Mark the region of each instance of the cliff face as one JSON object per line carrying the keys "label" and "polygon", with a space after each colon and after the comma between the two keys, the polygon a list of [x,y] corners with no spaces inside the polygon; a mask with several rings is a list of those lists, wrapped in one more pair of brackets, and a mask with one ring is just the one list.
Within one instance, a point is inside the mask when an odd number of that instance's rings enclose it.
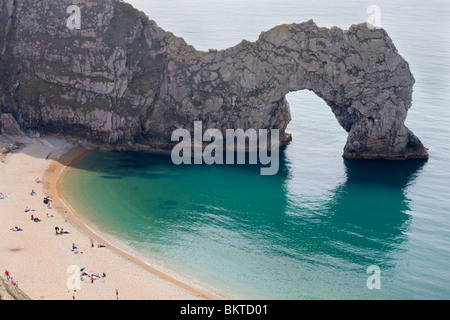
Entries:
{"label": "cliff face", "polygon": [[32,300],[16,286],[15,286],[10,283],[5,279],[2,277],[0,277],[0,300]]}
{"label": "cliff face", "polygon": [[[129,5],[118,0],[83,1],[79,0],[0,0],[0,30],[1,112],[13,114],[23,130],[44,133],[57,133],[88,141],[94,144],[122,149],[170,149],[174,144],[170,141],[171,133],[178,128],[193,130],[193,122],[201,120],[204,127],[224,130],[229,128],[280,129],[282,137],[290,118],[289,106],[285,98],[287,92],[305,89],[312,90],[328,104],[342,127],[349,133],[343,156],[350,158],[375,158],[392,159],[427,158],[427,152],[420,141],[403,125],[411,102],[414,80],[407,63],[398,53],[387,33],[381,29],[370,30],[365,24],[355,25],[348,30],[320,28],[310,21],[301,24],[281,25],[261,34],[256,42],[245,41],[227,50],[203,52],[197,51],[182,39],[158,27],[156,23]],[[80,8],[81,29],[70,29],[66,23],[71,13],[66,8],[74,4]]]}

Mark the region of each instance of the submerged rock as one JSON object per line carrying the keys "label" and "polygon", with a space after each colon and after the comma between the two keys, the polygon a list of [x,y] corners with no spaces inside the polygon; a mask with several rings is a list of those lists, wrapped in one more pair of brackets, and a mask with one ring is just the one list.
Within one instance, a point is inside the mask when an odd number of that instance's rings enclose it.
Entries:
{"label": "submerged rock", "polygon": [[118,0],[76,1],[80,11],[80,29],[70,27],[72,11],[66,11],[73,1],[57,0],[0,0],[0,15],[1,111],[13,114],[22,130],[49,134],[56,133],[79,139],[104,148],[170,150],[175,143],[170,141],[172,131],[178,128],[193,130],[193,121],[202,121],[204,129],[215,128],[223,132],[227,129],[280,129],[282,140],[290,138],[284,131],[291,119],[289,107],[285,97],[288,92],[306,89],[314,92],[328,104],[340,124],[349,133],[343,156],[347,158],[378,159],[428,158],[427,151],[419,140],[404,124],[411,102],[414,80],[407,63],[399,54],[385,30],[368,28],[366,24],[353,25],[346,31],[336,27],[330,29],[318,27],[313,21],[279,26],[261,34],[256,42],[243,41],[234,47],[224,50],[197,51],[181,38],[163,30],[153,21],[130,5]]}

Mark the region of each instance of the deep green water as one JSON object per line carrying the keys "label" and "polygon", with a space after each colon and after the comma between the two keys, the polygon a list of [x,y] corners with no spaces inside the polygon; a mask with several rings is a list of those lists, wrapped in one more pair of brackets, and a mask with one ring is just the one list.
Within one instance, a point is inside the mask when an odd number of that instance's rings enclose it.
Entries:
{"label": "deep green water", "polygon": [[[380,1],[382,25],[390,34],[400,53],[407,60],[416,79],[412,105],[406,124],[431,151],[428,162],[404,162],[344,161],[341,156],[347,135],[324,102],[309,92],[296,92],[288,95],[293,119],[287,130],[293,133],[293,141],[282,153],[279,173],[274,176],[260,176],[258,166],[244,165],[173,165],[169,157],[138,153],[97,152],[89,155],[68,172],[63,183],[70,204],[109,237],[151,262],[233,298],[244,299],[450,299],[450,181],[449,112],[450,96],[449,26],[450,6],[446,1],[402,1],[394,3]],[[254,2],[180,1],[136,1],[130,1],[158,22],[160,26],[181,36],[200,49],[221,48],[236,44],[243,38],[254,41],[260,32],[280,23],[301,22],[313,17],[320,26],[337,25],[344,28],[367,19],[366,8],[373,3],[361,1],[343,1],[336,4],[323,1],[261,1],[257,7]],[[381,289],[368,290],[366,269],[373,264],[380,268]]]}

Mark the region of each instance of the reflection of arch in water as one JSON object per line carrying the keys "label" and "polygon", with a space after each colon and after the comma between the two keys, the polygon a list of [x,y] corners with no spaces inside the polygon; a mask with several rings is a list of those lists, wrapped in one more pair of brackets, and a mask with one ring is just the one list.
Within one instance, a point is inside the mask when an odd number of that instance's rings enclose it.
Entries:
{"label": "reflection of arch in water", "polygon": [[[421,170],[425,162],[421,161],[401,162],[379,161],[355,161],[345,160],[347,178],[346,182],[336,188],[333,192],[334,196],[327,206],[327,214],[324,222],[330,225],[330,230],[333,234],[333,241],[338,245],[332,246],[335,254],[344,255],[356,261],[365,261],[369,264],[386,262],[386,255],[393,250],[399,249],[400,244],[406,240],[405,232],[410,220],[408,199],[405,192],[409,185],[413,183],[417,175]],[[345,244],[345,251],[339,252],[341,249],[339,244]]]}
{"label": "reflection of arch in water", "polygon": [[[286,226],[292,229],[298,235],[295,246],[303,258],[311,254],[324,254],[335,258],[347,260],[351,263],[363,264],[367,266],[374,263],[388,262],[387,254],[395,249],[399,249],[401,244],[405,241],[405,235],[410,219],[408,213],[410,209],[406,189],[412,184],[424,165],[424,161],[399,162],[395,161],[374,161],[344,160],[346,179],[325,196],[330,200],[320,200],[310,203],[298,194],[294,194],[295,199],[286,194],[284,206],[287,217]],[[280,170],[285,183],[292,178],[289,159],[282,155]]]}

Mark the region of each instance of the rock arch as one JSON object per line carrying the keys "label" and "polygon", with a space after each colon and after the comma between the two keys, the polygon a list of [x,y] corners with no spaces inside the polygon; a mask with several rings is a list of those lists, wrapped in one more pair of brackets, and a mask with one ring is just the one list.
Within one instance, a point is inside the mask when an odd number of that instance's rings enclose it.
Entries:
{"label": "rock arch", "polygon": [[[414,81],[407,62],[401,57],[385,31],[381,29],[369,29],[366,24],[354,25],[346,32],[338,28],[319,28],[312,20],[301,24],[281,25],[261,34],[255,43],[245,41],[235,47],[217,52],[197,53],[198,58],[189,61],[201,61],[193,66],[183,67],[170,74],[176,79],[186,77],[190,86],[186,91],[192,92],[190,104],[207,107],[207,112],[196,115],[207,122],[207,126],[224,129],[228,127],[259,128],[278,128],[283,132],[291,119],[288,104],[285,97],[288,92],[302,90],[311,90],[328,104],[339,123],[349,134],[344,151],[344,158],[379,159],[397,159],[428,158],[427,151],[419,140],[404,124],[408,110],[411,106],[412,88]],[[199,70],[195,76],[184,71]]]}
{"label": "rock arch", "polygon": [[98,0],[95,5],[79,3],[83,21],[81,29],[72,30],[66,27],[68,0],[51,1],[52,11],[48,1],[24,1],[0,0],[0,68],[3,76],[0,88],[1,111],[13,114],[22,129],[47,133],[58,133],[84,140],[104,148],[170,150],[173,145],[169,138],[176,128],[192,129],[194,121],[201,120],[206,128],[225,130],[229,128],[280,129],[283,134],[291,118],[285,95],[290,91],[311,90],[328,104],[340,124],[348,133],[343,157],[367,159],[397,159],[428,158],[427,150],[420,141],[404,124],[411,102],[414,80],[407,63],[398,53],[384,29],[370,29],[365,23],[351,26],[349,30],[320,28],[312,20],[299,24],[281,25],[261,34],[256,42],[241,41],[237,46],[224,50],[197,51],[181,38],[163,30],[153,21],[130,5],[118,0]]}

